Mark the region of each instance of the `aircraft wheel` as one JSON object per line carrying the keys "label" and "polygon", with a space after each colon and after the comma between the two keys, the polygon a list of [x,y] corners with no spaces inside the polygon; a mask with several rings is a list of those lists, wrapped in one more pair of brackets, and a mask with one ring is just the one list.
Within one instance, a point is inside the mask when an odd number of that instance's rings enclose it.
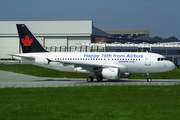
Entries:
{"label": "aircraft wheel", "polygon": [[153,80],[151,78],[147,78],[147,82],[151,82]]}
{"label": "aircraft wheel", "polygon": [[91,76],[90,75],[87,79],[88,82],[93,82],[93,77]]}
{"label": "aircraft wheel", "polygon": [[102,81],[103,80],[102,76],[97,76],[96,80],[97,78],[97,81]]}

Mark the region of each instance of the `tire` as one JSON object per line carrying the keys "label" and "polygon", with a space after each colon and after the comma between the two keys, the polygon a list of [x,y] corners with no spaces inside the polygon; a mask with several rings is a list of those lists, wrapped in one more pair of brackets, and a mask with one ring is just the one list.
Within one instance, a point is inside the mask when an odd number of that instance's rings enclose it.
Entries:
{"label": "tire", "polygon": [[89,82],[93,82],[93,76],[92,78],[91,76],[87,78],[88,83]]}
{"label": "tire", "polygon": [[153,79],[149,78],[148,77],[147,82],[151,82],[152,80]]}
{"label": "tire", "polygon": [[98,80],[99,82],[103,80],[102,76],[97,76],[96,80],[97,78],[97,82]]}

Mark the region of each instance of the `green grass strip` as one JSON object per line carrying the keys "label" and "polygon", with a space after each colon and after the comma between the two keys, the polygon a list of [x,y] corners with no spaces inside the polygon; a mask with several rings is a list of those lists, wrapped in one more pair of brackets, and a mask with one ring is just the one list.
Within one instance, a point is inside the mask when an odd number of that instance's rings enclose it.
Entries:
{"label": "green grass strip", "polygon": [[47,88],[4,88],[0,89],[0,96],[1,94],[0,103],[0,119],[4,119],[9,120],[13,119],[24,120],[30,120],[34,119],[38,120],[73,119],[84,119],[88,120],[101,119],[116,119],[125,120],[129,119],[138,120],[171,119],[175,120],[180,118],[180,85],[162,86],[125,86],[89,86],[69,87]]}

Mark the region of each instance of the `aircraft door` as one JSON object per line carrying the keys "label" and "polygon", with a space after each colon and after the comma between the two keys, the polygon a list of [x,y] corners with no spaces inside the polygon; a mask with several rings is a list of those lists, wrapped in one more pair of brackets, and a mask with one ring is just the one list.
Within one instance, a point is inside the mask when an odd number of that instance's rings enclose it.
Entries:
{"label": "aircraft door", "polygon": [[145,66],[150,66],[151,64],[151,55],[150,54],[146,54],[145,62]]}

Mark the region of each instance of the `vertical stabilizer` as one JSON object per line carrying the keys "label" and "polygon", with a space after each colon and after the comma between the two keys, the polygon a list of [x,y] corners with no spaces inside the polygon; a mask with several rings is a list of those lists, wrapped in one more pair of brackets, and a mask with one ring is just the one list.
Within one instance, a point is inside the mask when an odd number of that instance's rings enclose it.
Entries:
{"label": "vertical stabilizer", "polygon": [[24,24],[17,24],[16,27],[17,25],[18,35],[19,33],[19,38],[23,53],[27,53],[38,52],[47,52],[39,42],[29,30]]}

